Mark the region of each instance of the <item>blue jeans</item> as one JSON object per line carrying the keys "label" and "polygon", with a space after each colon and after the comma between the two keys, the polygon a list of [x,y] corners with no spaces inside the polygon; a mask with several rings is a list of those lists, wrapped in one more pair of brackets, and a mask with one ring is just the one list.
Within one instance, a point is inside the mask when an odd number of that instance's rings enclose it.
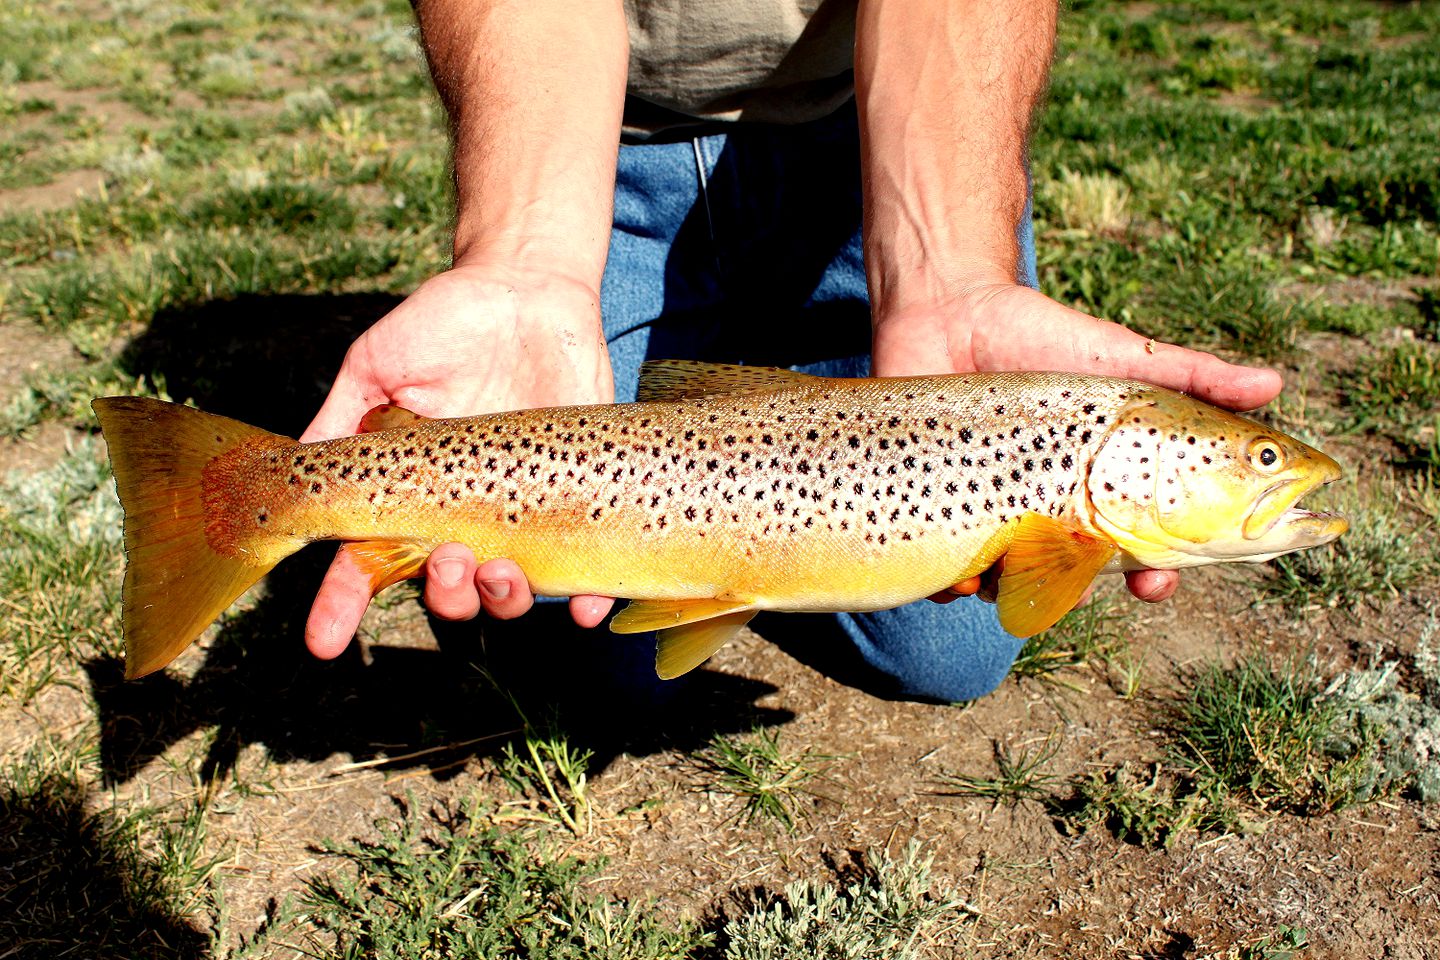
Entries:
{"label": "blue jeans", "polygon": [[[602,311],[619,401],[634,400],[639,367],[643,360],[674,358],[780,366],[820,375],[865,376],[869,374],[870,314],[862,256],[858,133],[853,105],[822,121],[794,127],[738,127],[732,132],[673,143],[621,147],[617,175],[614,224],[602,289]],[[974,699],[993,690],[1004,679],[1022,643],[999,628],[993,607],[972,598],[941,606],[925,601],[878,613],[825,615],[765,614],[752,624],[760,634],[820,670],[881,695],[951,702]],[[1033,235],[1028,208],[1019,230],[1022,282],[1035,286]]]}

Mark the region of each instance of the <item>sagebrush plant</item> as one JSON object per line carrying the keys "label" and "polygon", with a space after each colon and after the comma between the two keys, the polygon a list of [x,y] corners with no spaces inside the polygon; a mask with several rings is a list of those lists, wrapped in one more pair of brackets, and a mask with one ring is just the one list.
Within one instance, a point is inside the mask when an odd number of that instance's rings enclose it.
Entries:
{"label": "sagebrush plant", "polygon": [[814,794],[811,784],[820,777],[839,756],[811,750],[788,751],[781,746],[779,729],[756,728],[747,736],[728,737],[716,736],[696,758],[704,778],[702,785],[707,790],[729,794],[743,801],[739,815],[747,825],[764,820],[774,822],[792,832],[805,815]]}
{"label": "sagebrush plant", "polygon": [[474,796],[456,805],[423,810],[411,794],[403,805],[400,817],[377,822],[375,839],[325,843],[325,851],[341,862],[335,869],[308,881],[298,917],[314,928],[303,935],[318,955],[371,960],[436,960],[459,957],[564,960],[682,960],[712,938],[689,923],[664,924],[640,905],[609,901],[586,888],[601,866],[559,853],[544,835],[499,827],[487,802]]}
{"label": "sagebrush plant", "polygon": [[919,844],[912,841],[897,859],[881,851],[868,853],[858,877],[842,886],[831,882],[803,880],[788,884],[780,895],[760,899],[740,916],[728,921],[721,933],[725,960],[916,960],[926,954],[928,938],[944,918],[964,919],[960,901],[932,878],[933,856],[924,853]]}

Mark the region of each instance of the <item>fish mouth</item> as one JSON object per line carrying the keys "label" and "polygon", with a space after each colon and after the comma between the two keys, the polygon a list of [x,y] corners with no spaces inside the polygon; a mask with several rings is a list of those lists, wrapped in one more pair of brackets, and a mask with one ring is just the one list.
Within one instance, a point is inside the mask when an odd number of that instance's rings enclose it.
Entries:
{"label": "fish mouth", "polygon": [[1320,545],[1335,540],[1348,529],[1349,521],[1338,513],[1305,509],[1298,503],[1315,491],[1339,478],[1341,474],[1339,466],[1327,457],[1318,470],[1308,470],[1301,476],[1283,479],[1269,487],[1259,498],[1244,523],[1243,534],[1247,540],[1257,541],[1257,545],[1273,545],[1291,549]]}

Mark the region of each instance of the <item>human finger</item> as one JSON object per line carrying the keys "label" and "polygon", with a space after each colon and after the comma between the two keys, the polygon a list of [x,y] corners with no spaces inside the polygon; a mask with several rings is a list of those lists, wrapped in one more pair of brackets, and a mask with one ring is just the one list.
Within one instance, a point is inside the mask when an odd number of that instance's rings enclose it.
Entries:
{"label": "human finger", "polygon": [[1127,585],[1130,591],[1136,598],[1146,602],[1160,602],[1168,599],[1175,593],[1179,583],[1179,575],[1177,571],[1171,570],[1146,569],[1125,573]]}
{"label": "human finger", "polygon": [[385,398],[373,389],[367,389],[350,371],[347,359],[316,416],[299,438],[300,442],[307,443],[351,435],[356,432],[361,419],[367,411]]}
{"label": "human finger", "polygon": [[426,581],[423,595],[425,606],[435,616],[444,620],[466,620],[474,618],[480,611],[482,603],[475,576],[476,560],[473,553],[461,543],[448,543],[434,549],[427,559],[425,567]]}
{"label": "human finger", "polygon": [[324,576],[307,620],[305,631],[305,643],[311,654],[322,659],[333,659],[345,649],[354,635],[371,599],[370,577],[357,566],[349,551],[342,547]]}
{"label": "human finger", "polygon": [[615,602],[613,598],[583,595],[571,597],[569,601],[569,607],[572,618],[576,624],[582,627],[591,628],[599,625],[609,613]]}
{"label": "human finger", "polygon": [[513,619],[529,611],[534,603],[534,597],[523,571],[511,560],[501,558],[486,561],[475,570],[473,581],[479,591],[480,601],[487,613],[498,619]]}

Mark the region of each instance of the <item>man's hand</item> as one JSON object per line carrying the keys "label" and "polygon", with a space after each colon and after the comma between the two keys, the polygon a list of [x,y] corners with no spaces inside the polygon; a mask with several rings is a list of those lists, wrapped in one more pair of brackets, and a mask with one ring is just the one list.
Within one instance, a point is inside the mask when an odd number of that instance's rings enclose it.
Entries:
{"label": "man's hand", "polygon": [[[1147,339],[1115,323],[1100,320],[1064,306],[1029,288],[1009,282],[978,285],[933,308],[912,308],[901,314],[877,317],[874,331],[873,364],[877,377],[1015,370],[1066,371],[1137,379],[1184,392],[1225,408],[1244,410],[1264,405],[1280,393],[1281,379],[1276,371],[1228,364],[1213,355]],[[1178,573],[1165,570],[1148,570],[1126,573],[1127,585],[1136,598],[1153,603],[1170,598],[1178,585]],[[979,582],[956,586],[956,593],[973,593]]]}
{"label": "man's hand", "polygon": [[[611,370],[600,324],[598,293],[583,282],[562,275],[529,273],[473,260],[429,280],[358,339],[349,350],[327,400],[300,440],[310,442],[352,434],[368,409],[390,402],[427,417],[448,417],[545,406],[610,402],[613,398]],[[433,552],[426,566],[425,605],[443,619],[469,619],[482,609],[499,618],[519,617],[534,601],[525,576],[513,562],[497,558],[478,565],[473,554],[460,544],[446,544]],[[306,644],[317,657],[333,658],[349,643],[370,601],[368,580],[342,549],[321,584],[307,624]],[[589,627],[601,621],[613,601],[579,596],[570,601],[576,621]]]}

